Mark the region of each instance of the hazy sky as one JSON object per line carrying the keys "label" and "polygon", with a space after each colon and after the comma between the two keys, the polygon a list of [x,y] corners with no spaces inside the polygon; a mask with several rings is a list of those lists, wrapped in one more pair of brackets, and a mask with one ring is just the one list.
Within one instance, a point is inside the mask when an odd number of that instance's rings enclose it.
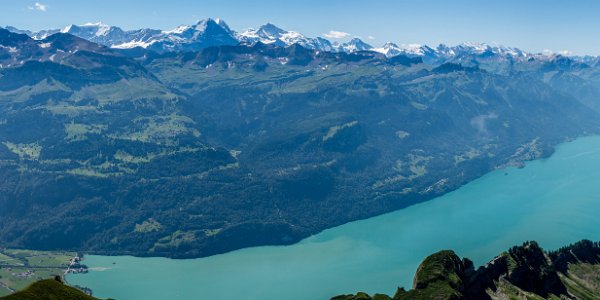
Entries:
{"label": "hazy sky", "polygon": [[177,25],[194,23],[200,19],[208,17],[224,19],[232,28],[239,31],[249,27],[257,27],[267,22],[273,23],[285,29],[298,31],[308,36],[322,36],[330,31],[339,31],[338,36],[359,36],[376,47],[390,40],[400,44],[420,43],[434,46],[440,43],[452,45],[467,41],[497,43],[536,52],[546,49],[557,51],[569,50],[575,54],[589,54],[600,55],[600,0],[505,0],[501,1],[483,0],[305,0],[284,1],[280,0],[217,0],[209,1],[195,0],[41,0],[37,1],[21,0],[0,0],[0,26],[5,25],[34,30],[63,27],[71,23],[79,24],[98,21],[128,29],[146,27],[160,29],[171,29]]}

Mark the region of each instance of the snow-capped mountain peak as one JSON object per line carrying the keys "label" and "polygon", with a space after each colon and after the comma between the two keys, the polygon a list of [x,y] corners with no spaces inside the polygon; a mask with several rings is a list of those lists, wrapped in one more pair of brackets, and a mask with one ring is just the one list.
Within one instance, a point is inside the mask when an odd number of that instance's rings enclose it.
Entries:
{"label": "snow-capped mountain peak", "polygon": [[69,24],[71,25],[68,25],[62,29],[61,28],[60,32],[65,33],[66,33],[70,32],[75,25],[73,24]]}
{"label": "snow-capped mountain peak", "polygon": [[197,30],[205,30],[208,26],[212,26],[212,25],[221,27],[220,26],[214,19],[210,18],[205,18],[207,19],[203,19],[199,20],[194,26],[191,26]]}
{"label": "snow-capped mountain peak", "polygon": [[78,34],[85,35],[104,36],[108,34],[113,30],[122,31],[120,28],[107,25],[103,23],[99,22],[93,23],[86,23],[82,25],[76,25],[72,24],[67,26],[60,31],[63,33],[70,33],[76,35]]}
{"label": "snow-capped mountain peak", "polygon": [[356,38],[356,37],[345,43],[340,44],[335,42],[334,47],[340,52],[346,52],[351,53],[355,52],[372,50],[373,48],[372,46],[366,43],[359,38]]}
{"label": "snow-capped mountain peak", "polygon": [[398,48],[400,47],[396,44],[392,42],[386,42],[383,46],[382,48],[392,49],[393,48]]}
{"label": "snow-capped mountain peak", "polygon": [[268,23],[261,26],[257,29],[249,29],[238,35],[240,42],[248,44],[254,44],[258,42],[265,44],[271,44],[277,46],[285,47],[290,45],[297,44],[309,49],[325,51],[332,51],[334,50],[331,43],[327,40],[320,38],[313,38],[307,37],[300,33],[295,31],[287,31],[271,23]]}
{"label": "snow-capped mountain peak", "polygon": [[261,26],[256,32],[258,36],[265,36],[274,39],[280,38],[280,37],[285,34],[289,32],[278,27],[271,23],[267,23],[267,24]]}
{"label": "snow-capped mountain peak", "polygon": [[247,30],[240,34],[240,38],[246,42],[251,44],[255,43],[259,41],[265,44],[274,44],[280,46],[285,46],[286,44],[281,38],[289,32],[278,27],[270,23],[261,26],[257,29],[251,28]]}
{"label": "snow-capped mountain peak", "polygon": [[186,25],[181,25],[171,30],[163,31],[164,34],[181,34],[187,30],[188,30],[193,27],[192,26]]}
{"label": "snow-capped mountain peak", "polygon": [[56,32],[66,33],[71,34],[84,39],[103,45],[111,46],[120,43],[130,41],[130,35],[119,27],[112,26],[99,22],[93,23],[86,23],[82,25],[76,25],[72,24],[67,26],[61,30]]}
{"label": "snow-capped mountain peak", "polygon": [[388,42],[379,48],[374,48],[373,51],[379,52],[389,57],[400,55],[405,55],[411,57],[423,57],[430,56],[435,54],[435,50],[427,46],[419,44],[402,44],[400,47],[396,44]]}
{"label": "snow-capped mountain peak", "polygon": [[207,18],[199,21],[193,25],[182,25],[170,30],[154,32],[148,32],[142,36],[139,33],[140,38],[136,40],[112,46],[116,48],[124,48],[141,47],[154,50],[159,52],[172,51],[196,51],[210,46],[229,45],[235,45],[239,43],[236,35],[223,20]]}
{"label": "snow-capped mountain peak", "polygon": [[498,56],[518,58],[525,58],[529,56],[528,53],[517,48],[502,46],[495,43],[491,44],[475,42],[466,42],[452,48],[454,55],[477,55]]}
{"label": "snow-capped mountain peak", "polygon": [[371,49],[373,50],[373,51],[381,53],[388,57],[395,56],[401,53],[401,48],[396,44],[391,42],[387,42],[381,47]]}
{"label": "snow-capped mountain peak", "polygon": [[225,21],[219,18],[217,18],[214,20],[216,24],[217,24],[228,31],[232,31],[228,25]]}
{"label": "snow-capped mountain peak", "polygon": [[344,52],[375,51],[383,54],[388,57],[403,55],[411,57],[421,57],[426,63],[455,62],[469,61],[473,58],[489,60],[505,60],[544,59],[551,56],[546,54],[532,54],[516,48],[502,46],[494,43],[489,44],[483,43],[466,42],[455,46],[448,46],[441,44],[435,48],[418,44],[398,44],[390,42],[386,43],[380,47],[375,48],[358,38],[354,38],[344,43],[333,42],[321,37],[308,37],[298,32],[285,30],[269,22],[255,29],[249,29],[239,33],[233,30],[221,19],[206,18],[190,25],[182,25],[170,30],[142,29],[125,31],[118,27],[105,24],[101,22],[87,23],[80,25],[69,25],[62,29],[47,30],[36,32],[7,27],[9,31],[26,34],[37,40],[42,40],[55,33],[61,32],[71,34],[105,46],[116,48],[128,48],[141,47],[159,52],[178,51],[196,51],[213,46],[244,44],[253,45],[259,42],[284,47],[297,44],[305,48],[321,51]]}
{"label": "snow-capped mountain peak", "polygon": [[208,31],[223,33],[227,34],[231,34],[231,30],[229,28],[226,23],[219,19],[215,20],[210,18],[199,20],[195,25],[181,25],[171,30],[167,30],[161,33],[165,36],[174,36],[178,38],[190,39],[194,39]]}

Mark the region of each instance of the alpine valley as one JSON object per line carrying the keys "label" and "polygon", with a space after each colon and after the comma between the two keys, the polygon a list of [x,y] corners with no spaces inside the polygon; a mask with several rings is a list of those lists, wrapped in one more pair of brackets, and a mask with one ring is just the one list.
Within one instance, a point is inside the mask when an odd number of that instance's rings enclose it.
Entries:
{"label": "alpine valley", "polygon": [[7,247],[43,250],[72,250],[90,253],[183,258],[202,257],[251,246],[291,244],[330,227],[396,210],[445,194],[495,169],[551,155],[555,145],[582,136],[600,133],[600,61],[594,57],[572,57],[555,54],[534,54],[508,47],[471,43],[454,46],[385,45],[377,49],[356,38],[343,44],[310,37],[269,24],[239,33],[232,30],[221,20],[205,19],[192,26],[182,26],[169,31],[146,29],[128,31],[98,23],[34,32],[8,27],[0,30],[0,244]]}

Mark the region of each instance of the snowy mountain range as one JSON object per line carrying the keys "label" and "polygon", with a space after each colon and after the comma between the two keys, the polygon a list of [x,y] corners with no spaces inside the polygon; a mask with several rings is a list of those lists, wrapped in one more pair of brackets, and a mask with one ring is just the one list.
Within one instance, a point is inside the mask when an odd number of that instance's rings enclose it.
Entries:
{"label": "snowy mountain range", "polygon": [[143,29],[127,30],[101,23],[88,23],[81,25],[70,25],[62,29],[52,29],[35,32],[23,30],[8,26],[4,29],[17,33],[24,33],[35,39],[41,40],[55,33],[68,33],[101,45],[113,48],[128,49],[139,47],[155,51],[160,53],[178,51],[196,51],[213,46],[245,44],[253,45],[259,42],[284,47],[297,44],[309,49],[321,51],[351,53],[361,51],[372,51],[381,53],[388,57],[403,55],[410,57],[421,57],[425,63],[437,63],[451,61],[461,61],[475,56],[485,59],[500,60],[509,58],[513,60],[524,60],[534,57],[553,56],[553,53],[539,54],[532,54],[516,48],[480,43],[465,43],[455,46],[447,46],[442,44],[434,48],[424,45],[414,44],[400,45],[389,42],[380,47],[374,47],[358,38],[354,38],[345,43],[333,42],[321,37],[308,37],[298,32],[284,30],[270,23],[263,25],[256,29],[249,29],[242,32],[237,32],[231,29],[222,19],[204,19],[193,25],[183,25],[171,30]]}

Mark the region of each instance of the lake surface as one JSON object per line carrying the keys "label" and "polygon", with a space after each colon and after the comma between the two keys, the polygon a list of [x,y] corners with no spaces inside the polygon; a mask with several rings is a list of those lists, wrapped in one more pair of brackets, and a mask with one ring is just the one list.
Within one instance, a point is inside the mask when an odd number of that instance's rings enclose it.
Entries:
{"label": "lake surface", "polygon": [[285,299],[289,300],[326,299],[338,294],[361,291],[393,294],[397,286],[411,286],[415,270],[424,257],[441,249],[454,249],[458,255],[472,258],[477,266],[483,264],[511,246],[530,240],[537,240],[545,249],[553,249],[584,238],[600,241],[600,219],[596,216],[600,209],[600,137],[586,137],[560,146],[551,158],[528,163],[524,169],[511,168],[492,172],[455,191],[433,200],[398,211],[366,220],[354,222],[325,231],[291,246],[257,247],[202,259],[180,260],[153,258],[86,256],[85,264],[95,269],[84,275],[68,275],[69,283],[91,288],[97,297],[121,300],[162,299],[270,300]]}

